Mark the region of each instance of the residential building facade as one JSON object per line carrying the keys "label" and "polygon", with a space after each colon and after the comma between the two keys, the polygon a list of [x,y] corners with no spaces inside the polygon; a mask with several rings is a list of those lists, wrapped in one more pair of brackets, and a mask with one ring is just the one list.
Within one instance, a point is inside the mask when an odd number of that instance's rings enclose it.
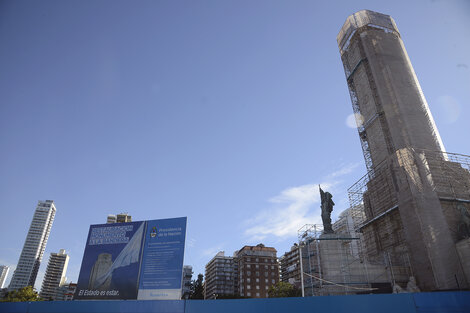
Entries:
{"label": "residential building facade", "polygon": [[224,251],[220,251],[214,256],[205,267],[205,274],[204,297],[206,299],[215,299],[223,295],[227,296],[238,295],[238,266],[236,258],[225,255]]}
{"label": "residential building facade", "polygon": [[56,208],[52,200],[47,200],[45,201],[39,201],[34,214],[17,266],[13,274],[9,287],[10,290],[14,290],[28,286],[34,286],[50,232],[54,219],[56,211]]}
{"label": "residential building facade", "polygon": [[60,249],[59,253],[51,253],[46,271],[41,290],[40,295],[43,298],[47,300],[56,300],[59,292],[59,288],[66,284],[66,273],[69,260],[69,256],[66,254],[64,249]]}
{"label": "residential building facade", "polygon": [[70,282],[63,285],[59,287],[57,291],[55,300],[58,301],[70,301],[72,300],[76,290],[77,284],[75,283]]}
{"label": "residential building facade", "polygon": [[0,289],[4,288],[5,282],[7,278],[9,272],[9,268],[8,266],[0,265]]}
{"label": "residential building facade", "polygon": [[109,214],[107,217],[107,222],[108,224],[113,223],[121,223],[130,222],[132,221],[132,217],[126,213],[120,213],[116,215],[113,214]]}
{"label": "residential building facade", "polygon": [[107,217],[107,222],[108,224],[115,223],[116,223],[117,220],[116,215],[112,214],[109,214]]}
{"label": "residential building facade", "polygon": [[262,243],[255,246],[244,246],[243,248],[236,252],[236,256],[238,264],[238,277],[239,293],[241,297],[256,298],[267,298],[269,287],[278,283],[279,281],[279,267],[277,257],[277,250],[272,247],[265,247]]}
{"label": "residential building facade", "polygon": [[294,244],[291,248],[291,250],[287,252],[280,258],[281,280],[283,282],[289,283],[300,289],[301,288],[300,261],[299,252],[299,248],[298,244]]}

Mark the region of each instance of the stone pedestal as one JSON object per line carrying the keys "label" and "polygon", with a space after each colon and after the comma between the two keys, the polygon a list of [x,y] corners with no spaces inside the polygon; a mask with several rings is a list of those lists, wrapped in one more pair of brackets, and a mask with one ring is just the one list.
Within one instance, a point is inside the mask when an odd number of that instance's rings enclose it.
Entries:
{"label": "stone pedestal", "polygon": [[[392,284],[392,274],[393,269],[382,264],[371,264],[366,260],[362,260],[352,253],[351,242],[358,239],[353,237],[349,234],[343,233],[335,234],[324,234],[319,237],[319,254],[321,277],[323,279],[321,283],[321,295],[354,294],[372,290],[369,289],[371,283]],[[398,275],[395,271],[394,279],[398,282],[403,283],[408,281],[408,276]]]}

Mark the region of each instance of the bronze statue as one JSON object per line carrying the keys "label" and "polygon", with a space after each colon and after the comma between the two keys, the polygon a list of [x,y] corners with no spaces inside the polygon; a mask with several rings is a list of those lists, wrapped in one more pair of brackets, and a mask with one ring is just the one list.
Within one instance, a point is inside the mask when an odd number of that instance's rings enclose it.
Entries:
{"label": "bronze statue", "polygon": [[332,194],[328,192],[324,192],[319,185],[319,188],[321,196],[321,215],[323,223],[324,233],[324,234],[333,233],[334,233],[331,222],[331,212],[333,211],[333,207],[335,204],[332,199]]}

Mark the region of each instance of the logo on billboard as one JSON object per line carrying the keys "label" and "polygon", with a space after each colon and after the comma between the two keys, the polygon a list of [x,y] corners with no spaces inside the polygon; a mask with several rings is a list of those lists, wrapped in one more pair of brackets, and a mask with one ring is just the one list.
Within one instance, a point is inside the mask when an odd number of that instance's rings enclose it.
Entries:
{"label": "logo on billboard", "polygon": [[157,234],[157,230],[155,226],[152,228],[152,229],[150,234],[151,238],[155,238]]}

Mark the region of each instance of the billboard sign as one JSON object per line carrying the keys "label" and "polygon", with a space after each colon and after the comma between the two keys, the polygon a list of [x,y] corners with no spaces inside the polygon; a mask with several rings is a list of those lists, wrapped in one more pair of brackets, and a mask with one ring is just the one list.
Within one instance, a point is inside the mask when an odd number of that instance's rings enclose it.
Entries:
{"label": "billboard sign", "polygon": [[136,222],[91,225],[90,228],[74,299],[82,300],[101,299],[121,299],[160,300],[180,299],[181,295],[182,274],[186,226],[186,217]]}

